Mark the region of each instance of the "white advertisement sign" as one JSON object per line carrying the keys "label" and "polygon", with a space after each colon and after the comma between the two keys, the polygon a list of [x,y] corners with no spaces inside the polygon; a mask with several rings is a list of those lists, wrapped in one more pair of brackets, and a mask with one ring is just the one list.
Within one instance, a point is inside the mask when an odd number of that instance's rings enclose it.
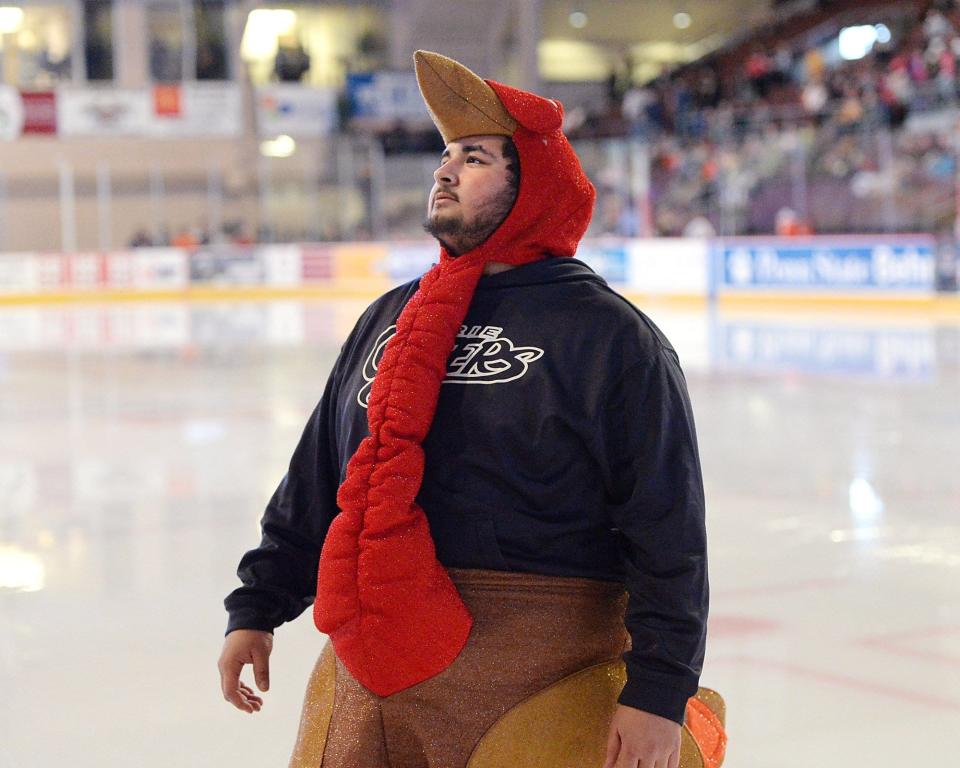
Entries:
{"label": "white advertisement sign", "polygon": [[263,268],[264,281],[267,285],[280,286],[296,286],[302,284],[302,262],[301,247],[297,245],[267,245],[257,249]]}
{"label": "white advertisement sign", "polygon": [[337,95],[335,90],[327,88],[311,88],[293,84],[276,84],[256,89],[256,117],[259,136],[270,137],[284,134],[296,137],[321,137],[334,132],[337,122]]}
{"label": "white advertisement sign", "polygon": [[148,131],[151,135],[163,137],[196,136],[237,136],[241,134],[243,125],[242,95],[238,85],[219,83],[185,83],[181,85],[157,86],[152,93],[152,114]]}
{"label": "white advertisement sign", "polygon": [[0,258],[0,294],[21,294],[37,292],[39,286],[36,260],[33,254],[2,254]]}
{"label": "white advertisement sign", "polygon": [[178,249],[153,248],[134,251],[132,269],[133,287],[145,289],[174,289],[187,287],[189,283],[189,274],[188,255],[184,250]]}
{"label": "white advertisement sign", "polygon": [[22,100],[19,91],[12,87],[5,85],[0,85],[0,141],[13,141],[20,137],[24,123],[24,112]]}
{"label": "white advertisement sign", "polygon": [[57,97],[57,121],[59,135],[66,136],[146,135],[151,120],[151,105],[147,90],[60,88]]}
{"label": "white advertisement sign", "polygon": [[165,290],[185,288],[189,283],[188,257],[185,251],[173,248],[149,248],[108,254],[105,273],[105,283],[108,289],[116,290],[131,289],[154,290]]}
{"label": "white advertisement sign", "polygon": [[709,283],[708,260],[710,241],[703,239],[669,238],[631,240],[629,246],[627,290],[640,293],[662,295],[686,295],[707,296]]}

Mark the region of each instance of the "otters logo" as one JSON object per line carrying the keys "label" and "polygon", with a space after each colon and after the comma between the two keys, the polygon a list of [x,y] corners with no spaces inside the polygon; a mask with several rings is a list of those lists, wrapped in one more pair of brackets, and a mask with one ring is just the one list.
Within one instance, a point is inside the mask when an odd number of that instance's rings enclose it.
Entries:
{"label": "otters logo", "polygon": [[[447,374],[442,384],[498,384],[513,381],[525,375],[531,363],[541,358],[545,351],[539,348],[515,346],[511,340],[500,335],[503,329],[495,326],[461,326],[447,365]],[[396,325],[392,325],[381,332],[364,364],[363,375],[366,382],[357,395],[358,404],[367,409],[372,383],[387,344],[396,332]]]}

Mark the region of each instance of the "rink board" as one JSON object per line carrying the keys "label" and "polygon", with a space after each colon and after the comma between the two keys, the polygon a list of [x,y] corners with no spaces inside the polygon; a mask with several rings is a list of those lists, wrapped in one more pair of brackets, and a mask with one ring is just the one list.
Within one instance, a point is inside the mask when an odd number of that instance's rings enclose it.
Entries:
{"label": "rink board", "polygon": [[[590,238],[581,243],[577,255],[621,293],[646,300],[741,301],[764,303],[873,303],[925,307],[935,305],[937,244],[931,236],[913,236],[699,239],[666,238],[652,239]],[[0,303],[88,300],[178,299],[373,296],[425,273],[437,260],[437,247],[428,240],[390,243],[319,243],[268,245],[217,245],[194,248],[150,248],[105,252],[0,254]]]}

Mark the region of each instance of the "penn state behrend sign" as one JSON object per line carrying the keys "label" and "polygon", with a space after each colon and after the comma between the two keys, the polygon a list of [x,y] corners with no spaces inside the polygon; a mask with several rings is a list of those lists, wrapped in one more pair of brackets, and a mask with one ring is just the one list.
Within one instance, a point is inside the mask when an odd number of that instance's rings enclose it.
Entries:
{"label": "penn state behrend sign", "polygon": [[933,292],[935,288],[935,242],[929,237],[870,238],[806,238],[793,242],[780,239],[751,239],[721,240],[716,243],[714,280],[718,291],[741,291],[760,292],[767,290],[850,292]]}

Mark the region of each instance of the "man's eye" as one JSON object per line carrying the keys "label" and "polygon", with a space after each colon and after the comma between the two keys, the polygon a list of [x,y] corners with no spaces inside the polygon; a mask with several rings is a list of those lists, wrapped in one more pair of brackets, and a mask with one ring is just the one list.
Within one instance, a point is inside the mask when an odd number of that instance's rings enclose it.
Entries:
{"label": "man's eye", "polygon": [[468,157],[466,161],[467,163],[474,162],[479,164],[483,164],[483,162],[479,159],[481,158],[470,156],[472,157]]}

